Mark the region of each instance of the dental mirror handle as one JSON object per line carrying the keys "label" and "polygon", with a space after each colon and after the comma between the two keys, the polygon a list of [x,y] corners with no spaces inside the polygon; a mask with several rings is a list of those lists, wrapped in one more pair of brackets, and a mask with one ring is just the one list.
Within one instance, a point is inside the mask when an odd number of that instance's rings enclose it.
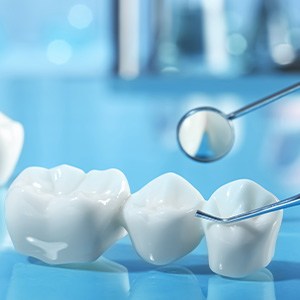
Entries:
{"label": "dental mirror handle", "polygon": [[245,220],[251,218],[259,216],[264,214],[291,207],[295,206],[300,205],[300,194],[298,194],[284,200],[264,206],[247,212],[230,217],[226,218],[217,217],[198,210],[194,216],[198,217],[211,221],[219,223],[232,223]]}
{"label": "dental mirror handle", "polygon": [[271,103],[295,91],[300,88],[300,82],[298,82],[288,87],[278,91],[270,95],[258,100],[243,107],[227,115],[227,119],[231,120],[235,119],[255,110]]}

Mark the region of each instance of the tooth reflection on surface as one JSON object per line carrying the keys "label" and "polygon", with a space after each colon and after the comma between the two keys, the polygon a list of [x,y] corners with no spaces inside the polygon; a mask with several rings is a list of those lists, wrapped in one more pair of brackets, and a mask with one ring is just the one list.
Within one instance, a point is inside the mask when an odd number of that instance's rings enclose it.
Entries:
{"label": "tooth reflection on surface", "polygon": [[145,300],[160,299],[170,299],[170,294],[172,295],[172,299],[200,299],[198,300],[205,299],[199,282],[197,278],[189,269],[179,266],[172,266],[168,267],[159,268],[154,271],[150,271],[139,277],[133,282],[131,286],[130,295],[129,299],[139,300],[141,299]]}
{"label": "tooth reflection on surface", "polygon": [[123,211],[124,226],[127,230],[133,245],[140,256],[146,261],[153,264],[160,265],[167,264],[182,257],[190,252],[198,246],[204,234],[201,221],[194,217],[195,211],[203,206],[205,201],[201,195],[191,184],[181,177],[173,173],[168,173],[156,178],[130,197],[124,206]]}
{"label": "tooth reflection on surface", "polygon": [[17,253],[12,249],[7,249],[1,248],[0,255],[0,299],[7,300],[6,296],[7,292],[10,282],[14,265],[21,263],[27,263],[27,257],[24,256]]}
{"label": "tooth reflection on surface", "polygon": [[7,294],[7,300],[25,299],[36,300],[54,300],[63,300],[70,299],[74,300],[91,299],[126,299],[129,292],[129,281],[127,269],[123,266],[103,258],[101,258],[93,263],[68,265],[66,268],[61,266],[57,267],[56,266],[38,265],[30,263],[21,263],[14,265],[12,274]]}
{"label": "tooth reflection on surface", "polygon": [[[243,221],[231,224],[220,224],[208,221],[203,221],[208,250],[209,261],[209,265],[212,271],[220,275],[237,278],[246,276],[268,265],[274,254],[276,242],[282,219],[282,210],[274,212]],[[205,204],[204,211],[210,214],[222,217],[228,217],[242,213],[268,204],[277,202],[278,200],[275,196],[254,182],[249,180],[236,180],[221,187],[210,197],[209,201]]]}
{"label": "tooth reflection on surface", "polygon": [[242,279],[238,280],[234,280],[218,276],[214,276],[209,278],[208,285],[208,294],[207,300],[233,300],[237,299],[250,300],[276,300],[275,289],[272,273],[267,269],[262,269]]}

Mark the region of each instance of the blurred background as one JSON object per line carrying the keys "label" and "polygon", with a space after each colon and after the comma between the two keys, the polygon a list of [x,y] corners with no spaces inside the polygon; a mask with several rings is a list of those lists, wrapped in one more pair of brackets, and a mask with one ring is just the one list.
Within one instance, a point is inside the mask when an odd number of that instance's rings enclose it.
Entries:
{"label": "blurred background", "polygon": [[20,1],[16,0],[1,0],[0,21],[0,58],[1,74],[6,76],[62,74],[72,76],[94,76],[116,74],[126,78],[132,78],[146,74],[158,75],[162,73],[177,73],[189,75],[214,75],[235,76],[257,72],[273,72],[277,70],[293,71],[299,69],[300,31],[299,5],[297,0],[246,0],[242,2],[237,0],[128,0],[98,1],[94,0],[78,1],[69,0],[62,2],[44,0],[42,4],[35,0]]}
{"label": "blurred background", "polygon": [[235,121],[237,142],[230,155],[215,163],[203,164],[189,160],[179,149],[176,140],[176,127],[179,120],[186,111],[197,106],[210,105],[229,113],[245,104],[299,81],[300,61],[300,2],[295,0],[103,0],[72,1],[0,0],[0,110],[24,124],[25,130],[25,144],[15,175],[26,167],[34,165],[50,167],[65,163],[74,165],[87,171],[93,169],[120,168],[128,179],[133,192],[164,172],[175,172],[185,177],[207,198],[220,186],[234,179],[248,178],[256,181],[279,197],[284,197],[300,190],[300,94],[296,93],[278,102]]}

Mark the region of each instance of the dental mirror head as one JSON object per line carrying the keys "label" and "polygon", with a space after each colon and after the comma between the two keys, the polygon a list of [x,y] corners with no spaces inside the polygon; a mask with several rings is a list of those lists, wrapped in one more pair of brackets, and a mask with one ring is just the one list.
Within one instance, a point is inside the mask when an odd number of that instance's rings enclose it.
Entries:
{"label": "dental mirror head", "polygon": [[202,162],[208,162],[218,160],[227,154],[232,148],[234,141],[234,130],[230,121],[225,114],[215,108],[207,107],[202,107],[193,109],[183,116],[178,125],[177,130],[177,136],[178,142],[183,152],[188,156],[194,160]]}
{"label": "dental mirror head", "polygon": [[177,140],[182,151],[191,159],[201,162],[211,162],[219,159],[225,156],[231,149],[233,145],[235,136],[232,121],[233,120],[255,110],[271,103],[299,89],[300,87],[300,82],[292,85],[256,101],[245,106],[227,115],[217,109],[210,107],[199,107],[191,110],[184,115],[179,122],[177,128]]}

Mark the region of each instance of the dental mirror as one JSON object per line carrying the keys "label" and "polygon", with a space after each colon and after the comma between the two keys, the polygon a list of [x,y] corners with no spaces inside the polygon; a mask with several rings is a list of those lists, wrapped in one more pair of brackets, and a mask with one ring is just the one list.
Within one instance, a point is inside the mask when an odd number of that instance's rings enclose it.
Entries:
{"label": "dental mirror", "polygon": [[284,200],[267,205],[264,206],[247,212],[230,217],[226,218],[223,218],[211,215],[199,210],[196,212],[195,216],[210,221],[223,224],[228,224],[237,222],[262,215],[268,213],[287,208],[295,206],[300,205],[300,194],[297,194]]}
{"label": "dental mirror", "polygon": [[299,82],[247,105],[229,114],[226,114],[217,109],[210,107],[198,107],[187,112],[180,120],[177,127],[177,140],[182,151],[191,159],[201,162],[210,162],[218,160],[227,154],[231,149],[235,141],[234,128],[232,122],[235,119],[255,110],[271,103],[295,91],[300,88],[300,82]]}

